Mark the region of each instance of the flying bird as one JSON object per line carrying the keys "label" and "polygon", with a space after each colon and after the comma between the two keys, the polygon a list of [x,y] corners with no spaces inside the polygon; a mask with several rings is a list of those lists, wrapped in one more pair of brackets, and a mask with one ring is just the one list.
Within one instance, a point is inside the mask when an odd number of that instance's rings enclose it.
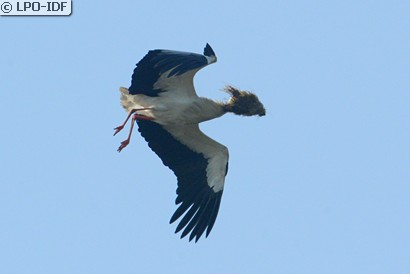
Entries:
{"label": "flying bird", "polygon": [[138,126],[138,130],[151,148],[161,159],[164,165],[168,167],[175,173],[178,183],[175,203],[179,206],[170,219],[170,224],[180,219],[176,229],[175,234],[182,230],[181,239],[189,234],[189,241],[195,238],[195,243],[205,233],[207,238],[213,227],[219,210],[223,192],[225,177],[228,171],[228,149],[223,145],[210,138],[199,129],[199,123],[219,117],[229,112],[239,115],[250,116],[256,115],[265,116],[265,108],[256,95],[247,91],[242,91],[231,86],[226,86],[225,91],[229,93],[231,97],[227,102],[220,102],[198,96],[194,88],[193,81],[194,76],[200,69],[217,61],[217,57],[210,45],[206,44],[203,54],[166,50],[151,50],[138,62],[132,76],[131,85],[128,89],[121,86],[121,104],[129,114],[123,124],[115,128],[115,135],[122,130],[131,117],[132,121],[127,139],[123,141],[118,149],[119,152],[129,144],[135,122]]}

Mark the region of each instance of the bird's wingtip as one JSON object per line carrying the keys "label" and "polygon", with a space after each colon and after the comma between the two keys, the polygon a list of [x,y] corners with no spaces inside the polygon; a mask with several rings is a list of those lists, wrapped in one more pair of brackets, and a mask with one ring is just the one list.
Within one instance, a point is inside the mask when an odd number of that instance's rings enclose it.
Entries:
{"label": "bird's wingtip", "polygon": [[207,43],[204,49],[204,55],[210,57],[214,56],[216,57],[215,53],[212,48],[209,44],[210,43]]}
{"label": "bird's wingtip", "polygon": [[217,61],[217,57],[216,57],[215,53],[212,48],[209,44],[210,43],[207,43],[204,49],[204,56],[206,56],[208,60],[208,64],[215,63]]}

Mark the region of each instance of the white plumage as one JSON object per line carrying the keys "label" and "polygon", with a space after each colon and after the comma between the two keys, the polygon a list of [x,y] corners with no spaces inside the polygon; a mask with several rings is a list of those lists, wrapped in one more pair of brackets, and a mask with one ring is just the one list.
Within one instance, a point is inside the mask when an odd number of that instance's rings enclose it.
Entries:
{"label": "white plumage", "polygon": [[265,109],[256,96],[250,92],[240,91],[230,86],[225,89],[233,96],[227,103],[220,103],[207,98],[197,96],[193,83],[193,78],[197,71],[210,64],[216,62],[217,58],[211,47],[207,44],[202,55],[193,53],[165,50],[151,50],[138,64],[134,71],[130,88],[120,88],[121,96],[121,103],[129,114],[125,122],[115,129],[115,135],[122,129],[132,115],[132,122],[129,136],[121,145],[117,151],[121,151],[129,142],[135,120],[140,132],[150,147],[162,160],[164,164],[173,170],[178,180],[176,203],[180,205],[171,218],[170,222],[181,219],[176,229],[176,233],[183,229],[181,238],[190,233],[189,240],[198,240],[205,231],[208,236],[216,220],[224,187],[224,183],[228,168],[228,149],[223,145],[210,138],[200,131],[198,123],[219,117],[228,112],[247,116],[256,115],[265,116]]}

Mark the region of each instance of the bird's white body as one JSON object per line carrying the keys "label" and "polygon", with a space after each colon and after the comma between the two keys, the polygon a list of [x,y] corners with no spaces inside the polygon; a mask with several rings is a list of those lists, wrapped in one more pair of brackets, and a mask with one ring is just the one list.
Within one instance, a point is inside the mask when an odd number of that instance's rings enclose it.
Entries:
{"label": "bird's white body", "polygon": [[223,145],[210,138],[201,132],[198,125],[201,122],[213,119],[221,116],[225,113],[222,108],[221,104],[207,98],[195,96],[169,96],[170,92],[165,92],[156,97],[151,97],[141,94],[133,95],[129,94],[128,89],[121,87],[121,104],[127,112],[137,109],[144,109],[137,111],[138,114],[152,118],[164,127],[176,139],[194,151],[205,155],[210,161],[206,171],[208,179],[208,184],[215,192],[222,191],[225,178],[225,170],[228,160],[228,149]]}
{"label": "bird's white body", "polygon": [[165,126],[167,125],[171,126],[197,124],[201,122],[213,119],[221,116],[225,113],[220,103],[219,103],[207,98],[195,96],[175,96],[175,93],[164,92],[157,97],[152,97],[141,94],[131,95],[126,88],[122,87],[120,88],[121,96],[121,104],[128,113],[134,109],[145,109],[137,111],[138,114],[153,118],[158,123]]}
{"label": "bird's white body", "polygon": [[[139,131],[150,147],[161,159],[164,165],[173,170],[178,180],[177,197],[175,203],[180,205],[171,218],[171,223],[181,218],[176,230],[178,232],[183,229],[181,238],[190,233],[189,240],[194,239],[198,240],[205,231],[207,237],[215,222],[219,209],[224,186],[225,178],[227,174],[229,153],[227,148],[204,134],[199,128],[199,123],[219,117],[229,111],[241,114],[248,112],[248,106],[262,106],[261,112],[255,112],[250,115],[259,114],[264,116],[264,108],[258,101],[256,96],[252,97],[249,92],[242,97],[240,92],[235,90],[235,99],[231,99],[229,105],[198,96],[195,91],[193,83],[193,78],[196,72],[217,60],[216,56],[211,47],[207,43],[203,55],[193,53],[164,50],[151,50],[138,64],[134,71],[130,88],[120,88],[122,105],[129,114],[125,122],[117,128],[115,134],[121,130],[130,116],[134,113],[133,120],[137,122]],[[132,123],[128,139],[123,142],[117,151],[121,151],[129,142],[133,127]],[[237,105],[242,105],[241,111],[237,111]],[[247,101],[245,105],[239,103],[244,101],[244,97]],[[251,101],[247,100],[250,95]]]}

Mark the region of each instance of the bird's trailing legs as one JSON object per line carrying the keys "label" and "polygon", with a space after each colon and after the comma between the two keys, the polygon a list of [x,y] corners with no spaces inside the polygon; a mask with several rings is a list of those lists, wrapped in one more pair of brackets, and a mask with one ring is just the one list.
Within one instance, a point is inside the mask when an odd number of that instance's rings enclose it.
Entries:
{"label": "bird's trailing legs", "polygon": [[136,120],[153,120],[153,118],[135,113],[137,111],[142,110],[146,110],[150,108],[142,108],[140,109],[134,109],[130,111],[125,121],[119,126],[113,129],[115,130],[114,135],[114,136],[123,129],[126,124],[131,116],[132,116],[132,120],[129,133],[127,139],[121,142],[121,144],[117,151],[119,152],[129,144],[131,137],[134,125]]}
{"label": "bird's trailing legs", "polygon": [[113,129],[115,130],[114,135],[114,136],[123,129],[126,124],[131,116],[133,114],[137,111],[142,110],[146,110],[146,108],[142,108],[138,109],[132,109],[129,113],[127,117],[123,123],[119,126]]}

